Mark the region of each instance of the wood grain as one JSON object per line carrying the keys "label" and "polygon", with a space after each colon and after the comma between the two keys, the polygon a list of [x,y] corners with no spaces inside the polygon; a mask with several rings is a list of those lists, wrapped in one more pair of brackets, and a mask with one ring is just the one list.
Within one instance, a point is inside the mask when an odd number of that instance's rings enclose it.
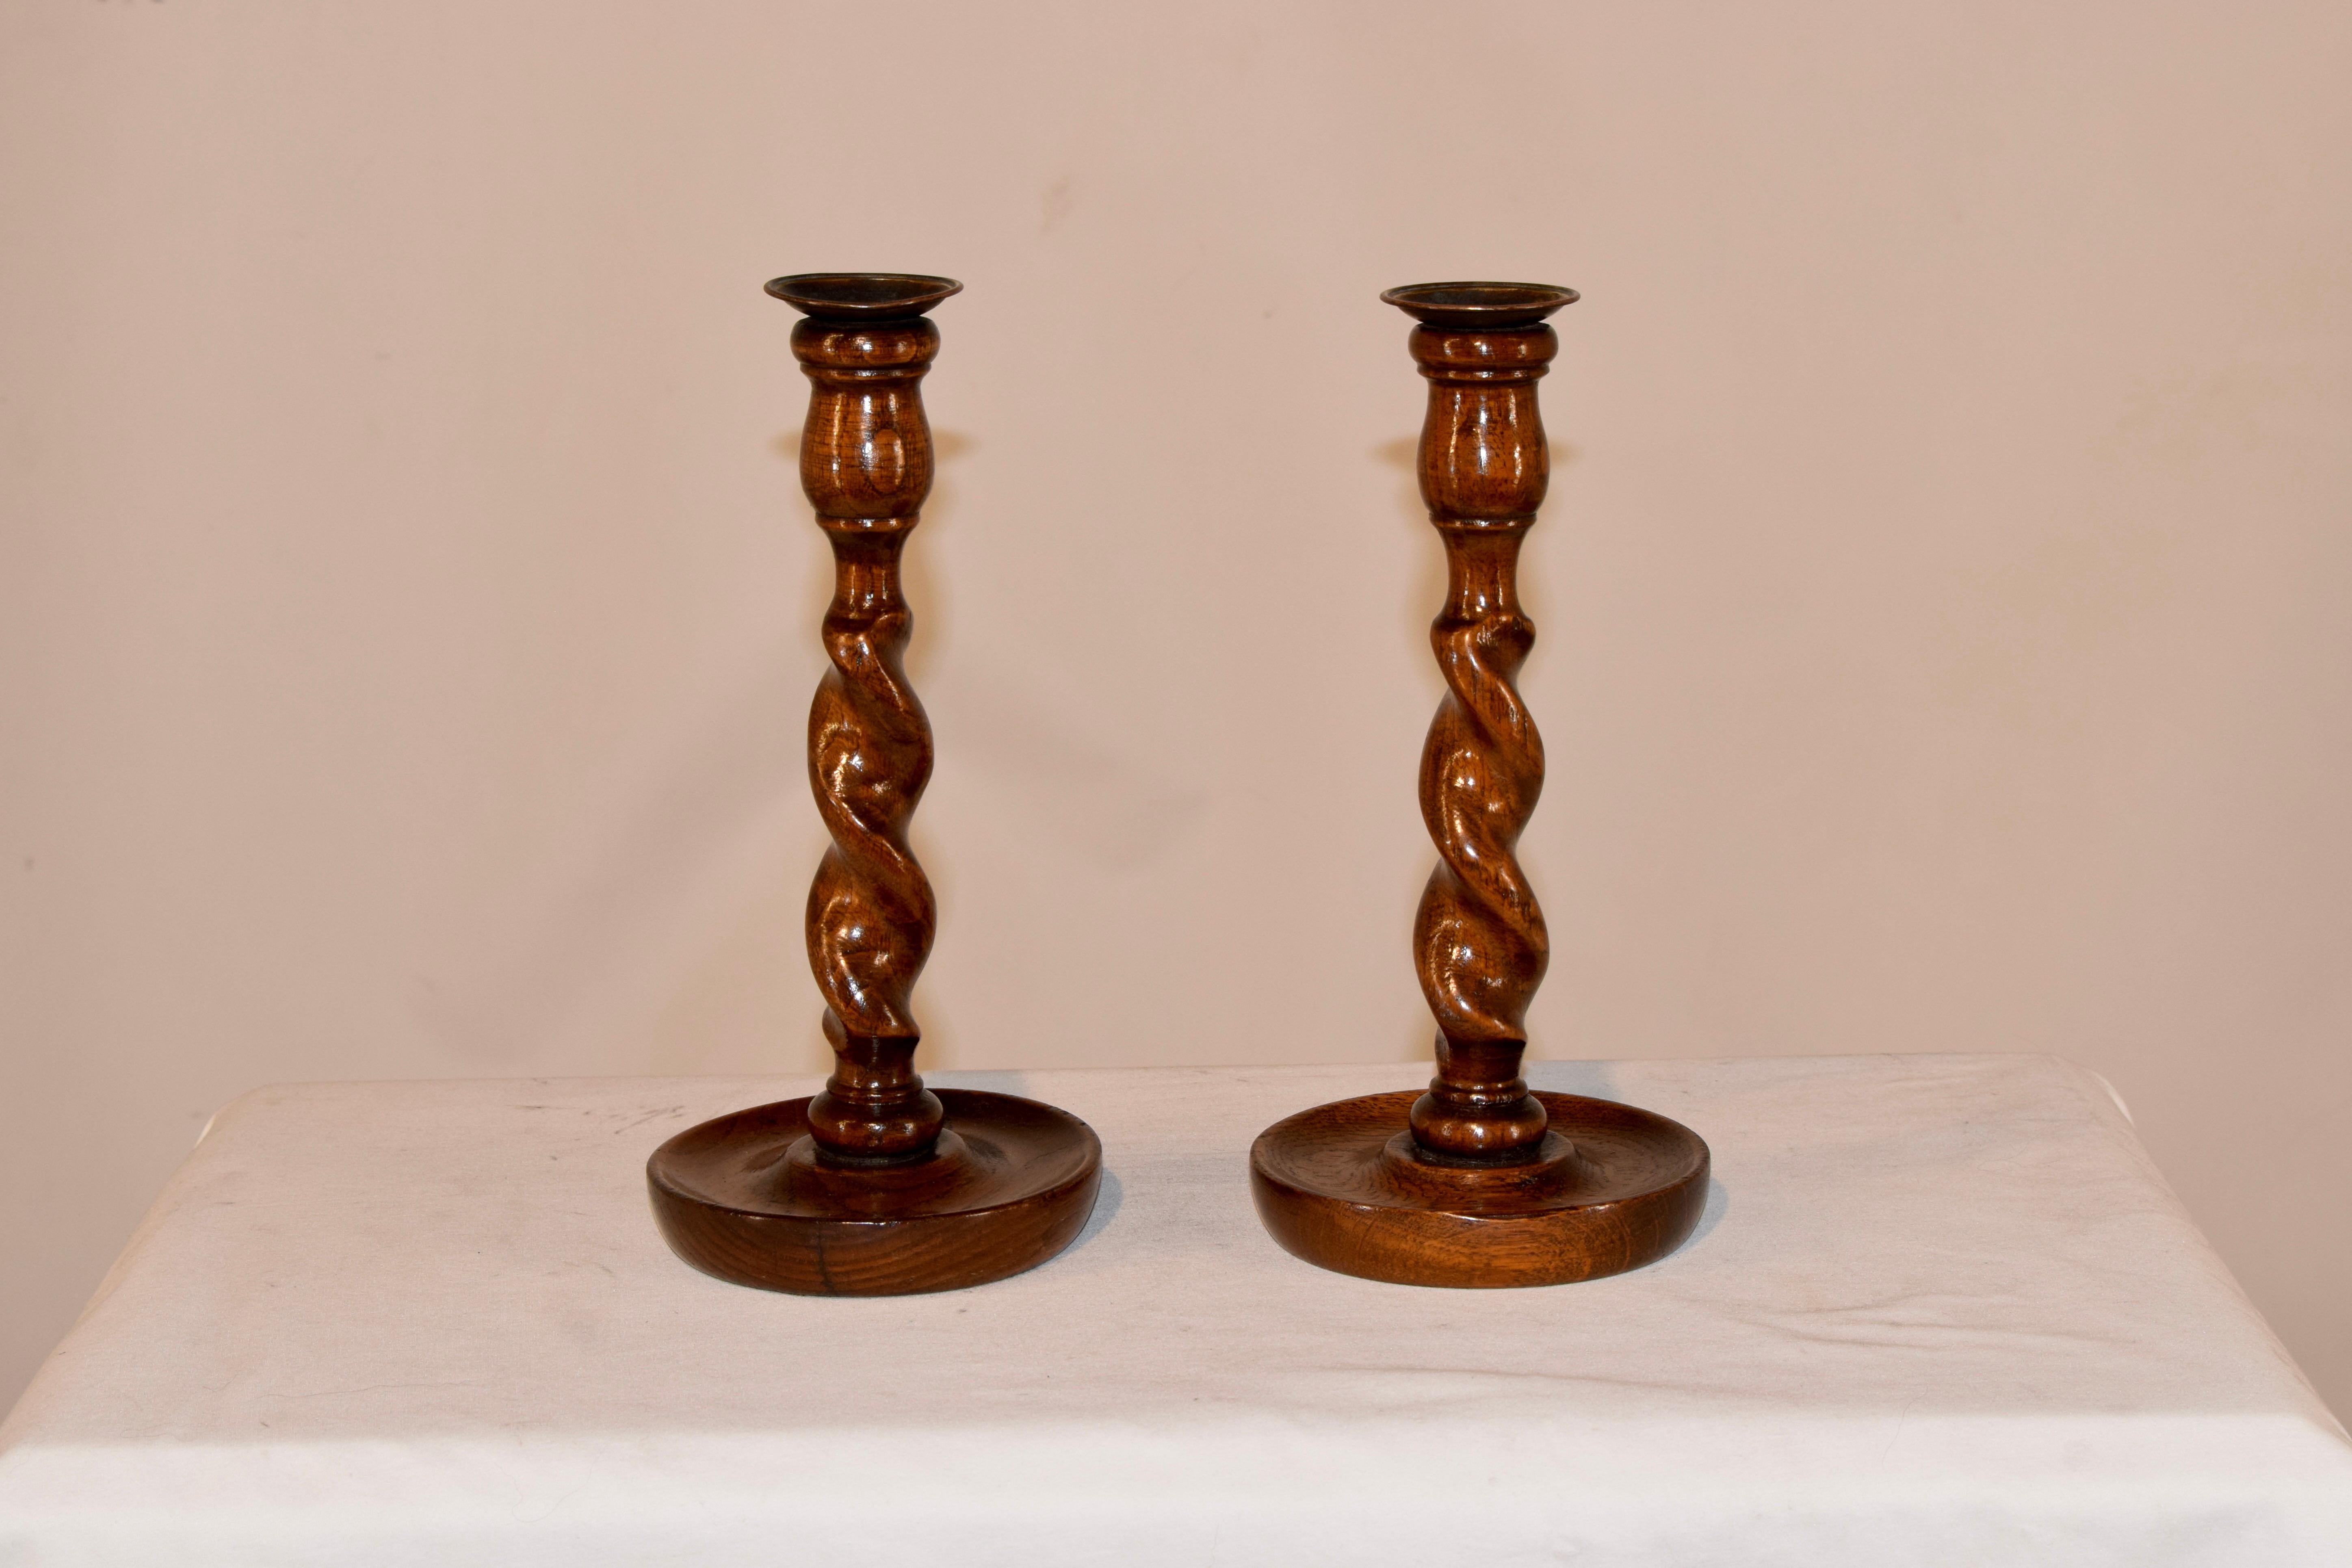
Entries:
{"label": "wood grain", "polygon": [[907,843],[907,827],[933,770],[931,729],[903,668],[913,620],[903,594],[902,556],[932,483],[932,446],[919,386],[938,351],[940,333],[930,321],[903,313],[948,280],[909,279],[893,302],[886,279],[778,279],[768,290],[814,313],[795,327],[791,345],[813,387],[801,447],[801,480],[835,556],[835,587],[821,632],[830,662],[811,707],[807,747],[811,788],[832,840],[809,891],[805,926],[810,964],[826,1007],[823,1026],[835,1055],[835,1070],[809,1112],[813,1137],[841,1160],[887,1161],[921,1156],[940,1133],[943,1112],[911,1065],[919,1037],[910,994],[932,946],[937,917],[932,889]]}
{"label": "wood grain", "polygon": [[1078,1235],[1094,1205],[1100,1177],[1100,1145],[1078,1118],[1032,1100],[979,1091],[937,1090],[948,1121],[931,1158],[879,1167],[843,1166],[818,1155],[806,1098],[752,1108],[691,1127],[661,1146],[648,1170],[653,1204],[663,1235],[678,1256],[704,1271],[734,1282],[801,1294],[898,1295],[982,1285],[1027,1269],[1060,1252]]}
{"label": "wood grain", "polygon": [[[1570,289],[1528,300],[1505,286],[1454,286],[1412,334],[1410,347],[1430,388],[1417,464],[1420,489],[1446,554],[1448,597],[1432,626],[1432,646],[1447,689],[1425,741],[1418,785],[1422,814],[1439,855],[1412,928],[1417,976],[1438,1026],[1437,1076],[1411,1115],[1421,1145],[1458,1159],[1521,1157],[1544,1137],[1545,1112],[1519,1078],[1527,1008],[1549,965],[1549,936],[1541,911],[1516,858],[1516,846],[1541,792],[1545,768],[1541,739],[1514,683],[1536,635],[1517,597],[1519,548],[1549,487],[1549,452],[1535,389],[1559,346],[1551,327],[1519,317],[1545,302],[1555,310],[1576,298]],[[1491,304],[1511,323],[1497,327],[1475,319]],[[1391,291],[1408,310],[1433,290]]]}
{"label": "wood grain", "polygon": [[1680,1123],[1633,1107],[1580,1097],[1537,1093],[1553,1123],[1574,1129],[1573,1140],[1548,1131],[1539,1158],[1458,1167],[1434,1163],[1414,1147],[1405,1119],[1415,1096],[1408,1091],[1336,1102],[1300,1112],[1263,1132],[1252,1151],[1253,1198],[1266,1230],[1287,1250],[1329,1270],[1412,1286],[1497,1288],[1574,1282],[1641,1267],[1679,1247],[1700,1218],[1708,1184],[1709,1153],[1704,1142]]}

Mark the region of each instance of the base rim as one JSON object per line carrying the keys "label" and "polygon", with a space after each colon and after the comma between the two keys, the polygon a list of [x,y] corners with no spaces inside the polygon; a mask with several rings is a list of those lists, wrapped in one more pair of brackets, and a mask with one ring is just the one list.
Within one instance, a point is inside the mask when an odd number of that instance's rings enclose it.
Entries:
{"label": "base rim", "polygon": [[1295,1256],[1325,1269],[1383,1282],[1448,1288],[1516,1288],[1577,1282],[1635,1269],[1671,1254],[1689,1237],[1703,1210],[1711,1168],[1711,1152],[1696,1132],[1664,1116],[1617,1102],[1538,1091],[1554,1131],[1572,1146],[1580,1169],[1568,1181],[1534,1181],[1517,1193],[1493,1171],[1468,1171],[1387,1156],[1418,1090],[1340,1100],[1302,1111],[1266,1129],[1251,1148],[1251,1194],[1262,1222],[1274,1239]]}
{"label": "base rim", "polygon": [[[812,1187],[807,1159],[790,1156],[807,1137],[807,1098],[748,1108],[698,1123],[664,1142],[646,1162],[649,1200],[663,1237],[683,1262],[730,1283],[800,1295],[890,1296],[965,1289],[1010,1277],[1046,1262],[1076,1239],[1094,1208],[1101,1176],[1100,1142],[1084,1121],[1042,1102],[984,1091],[938,1089],[952,1137],[941,1140],[951,1160],[871,1170],[836,1168]],[[789,1167],[803,1179],[779,1196],[779,1173]]]}

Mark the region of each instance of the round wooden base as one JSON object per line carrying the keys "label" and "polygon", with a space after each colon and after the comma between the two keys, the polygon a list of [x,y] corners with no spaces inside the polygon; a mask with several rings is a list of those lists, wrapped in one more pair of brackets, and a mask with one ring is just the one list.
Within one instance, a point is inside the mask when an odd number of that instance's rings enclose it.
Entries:
{"label": "round wooden base", "polygon": [[698,1124],[663,1142],[647,1162],[647,1180],[657,1223],[673,1251],[696,1268],[736,1283],[801,1294],[877,1296],[939,1291],[982,1284],[1028,1269],[1057,1254],[1077,1237],[1095,1204],[1100,1178],[1100,1142],[1085,1121],[1050,1106],[998,1093],[940,1089],[948,1125],[930,1158],[906,1164],[864,1167],[820,1163],[806,1120],[807,1098],[751,1108]]}
{"label": "round wooden base", "polygon": [[1539,1092],[1550,1126],[1535,1161],[1504,1167],[1437,1163],[1418,1153],[1406,1118],[1418,1094],[1411,1090],[1323,1104],[1275,1123],[1257,1138],[1250,1154],[1253,1196],[1265,1227],[1290,1253],[1328,1270],[1394,1283],[1476,1288],[1548,1285],[1592,1279],[1639,1268],[1671,1252],[1689,1236],[1703,1209],[1709,1168],[1708,1148],[1693,1131],[1670,1119],[1620,1103]]}

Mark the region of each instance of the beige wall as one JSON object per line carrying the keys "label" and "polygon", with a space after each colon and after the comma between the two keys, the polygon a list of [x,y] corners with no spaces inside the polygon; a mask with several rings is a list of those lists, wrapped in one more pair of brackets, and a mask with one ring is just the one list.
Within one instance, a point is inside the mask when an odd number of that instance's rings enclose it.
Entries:
{"label": "beige wall", "polygon": [[2351,817],[2352,12],[2338,5],[1029,5],[16,0],[0,10],[0,1401],[60,1332],[212,1107],[272,1079],[809,1069],[823,1053],[796,921],[820,839],[798,753],[825,561],[789,462],[803,394],[767,275],[845,266],[961,275],[929,400],[946,457],[913,574],[940,772],[919,824],[945,922],[921,995],[937,1066],[1401,1059],[1424,1047],[1404,935],[1429,855],[1412,797],[1415,753],[1438,688],[1423,634],[1440,578],[1404,466],[1421,394],[1380,287],[1441,276],[1532,277],[1582,288],[1546,399],[1562,461],[1527,584],[1543,638],[1523,683],[1551,742],[1551,786],[1525,844],[1559,950],[1533,1019],[1545,1055],[2049,1050],[2111,1077],[2184,1196],[2336,1407],[2351,1407]]}

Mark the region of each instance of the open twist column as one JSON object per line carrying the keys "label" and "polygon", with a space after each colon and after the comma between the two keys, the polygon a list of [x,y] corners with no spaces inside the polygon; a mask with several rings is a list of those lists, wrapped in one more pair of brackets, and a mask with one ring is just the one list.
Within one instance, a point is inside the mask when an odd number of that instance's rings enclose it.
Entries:
{"label": "open twist column", "polygon": [[822,274],[776,279],[767,290],[803,311],[792,346],[813,386],[801,450],[801,479],[835,557],[835,591],[822,627],[830,663],[811,709],[808,752],[812,789],[832,840],[809,892],[805,937],[836,1067],[819,1095],[737,1111],[687,1130],[656,1150],[646,1169],[655,1215],[674,1251],[698,1268],[738,1283],[809,1294],[892,1295],[978,1285],[1036,1266],[1074,1240],[1093,1207],[1100,1178],[1100,1144],[1083,1121],[1054,1108],[1008,1095],[926,1088],[913,1065],[919,1037],[910,994],[930,950],[937,917],[930,886],[908,845],[907,828],[933,766],[930,728],[902,666],[912,621],[902,590],[901,558],[931,484],[931,443],[919,389],[940,341],[926,312],[961,288],[950,279],[911,275]]}
{"label": "open twist column", "polygon": [[1571,289],[1517,283],[1446,283],[1392,289],[1381,297],[1417,320],[1409,345],[1430,390],[1419,453],[1420,488],[1446,553],[1449,589],[1431,637],[1447,689],[1423,747],[1419,801],[1439,858],[1421,900],[1412,932],[1416,971],[1436,1025],[1436,1074],[1426,1091],[1370,1096],[1313,1108],[1267,1128],[1251,1150],[1252,1195],[1270,1234],[1297,1256],[1335,1271],[1400,1283],[1486,1288],[1562,1283],[1634,1268],[1674,1250],[1697,1223],[1707,1183],[1709,1152],[1695,1133],[1664,1117],[1607,1100],[1531,1091],[1521,1076],[1528,1007],[1549,963],[1549,935],[1515,852],[1544,781],[1543,744],[1514,682],[1535,636],[1516,594],[1518,552],[1548,488],[1549,458],[1536,390],[1559,346],[1546,318],[1578,297]]}

